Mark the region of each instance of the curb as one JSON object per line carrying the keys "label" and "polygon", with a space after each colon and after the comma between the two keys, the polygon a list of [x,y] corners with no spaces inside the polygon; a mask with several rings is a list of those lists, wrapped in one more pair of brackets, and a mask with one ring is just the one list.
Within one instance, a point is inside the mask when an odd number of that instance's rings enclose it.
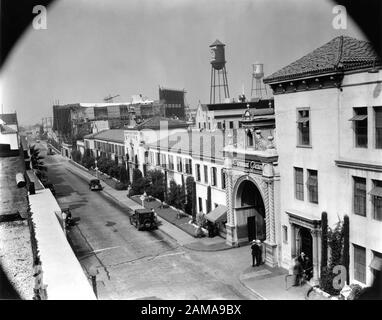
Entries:
{"label": "curb", "polygon": [[241,280],[241,275],[243,274],[240,274],[238,278],[239,281],[241,285],[251,292],[253,294],[259,298],[261,300],[270,300],[266,298],[248,286]]}
{"label": "curb", "polygon": [[182,246],[188,249],[193,251],[204,252],[214,252],[223,251],[233,249],[236,247],[220,248],[216,249],[200,248],[193,248],[189,247],[187,244]]}

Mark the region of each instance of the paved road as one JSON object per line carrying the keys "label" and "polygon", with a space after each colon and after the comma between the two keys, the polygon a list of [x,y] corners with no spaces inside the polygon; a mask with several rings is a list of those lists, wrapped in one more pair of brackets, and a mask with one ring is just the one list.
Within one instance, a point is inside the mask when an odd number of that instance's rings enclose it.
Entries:
{"label": "paved road", "polygon": [[[239,270],[235,270],[235,260],[240,259],[243,250],[236,249],[219,252],[202,252],[190,251],[181,247],[172,239],[160,230],[150,231],[138,231],[130,224],[127,214],[124,209],[111,200],[101,192],[90,191],[86,182],[66,169],[69,164],[59,155],[46,156],[45,161],[48,167],[49,180],[55,185],[57,199],[61,207],[70,206],[74,218],[78,219],[77,225],[69,231],[69,238],[80,262],[86,273],[92,265],[98,269],[97,284],[99,299],[180,299],[184,300],[197,299],[255,299],[253,295],[237,281]],[[44,146],[41,142],[38,147],[44,151]]]}

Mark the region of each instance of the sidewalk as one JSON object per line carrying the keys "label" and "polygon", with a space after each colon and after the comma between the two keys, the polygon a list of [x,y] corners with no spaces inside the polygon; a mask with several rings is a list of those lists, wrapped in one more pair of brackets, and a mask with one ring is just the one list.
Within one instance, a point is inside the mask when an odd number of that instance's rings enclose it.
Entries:
{"label": "sidewalk", "polygon": [[[247,259],[237,259],[237,269],[242,270],[238,279],[241,284],[255,295],[261,299],[268,300],[304,300],[311,285],[306,284],[300,287],[292,287],[290,276],[286,285],[286,276],[289,272],[281,268],[271,268],[263,264],[258,267],[252,267],[248,264]],[[206,237],[202,238],[196,238],[192,236],[195,227],[189,223],[190,217],[184,217],[178,218],[175,210],[171,208],[160,208],[160,203],[156,201],[145,201],[145,208],[154,208],[158,215],[159,225],[159,230],[165,233],[176,241],[182,246],[189,249],[197,251],[218,251],[232,249],[232,254],[235,250],[242,251],[243,255],[247,255],[249,251],[248,246],[238,248],[234,248],[226,244],[224,239],[218,236],[213,238]],[[142,208],[140,200],[135,201],[127,197],[127,190],[118,191],[103,183],[104,188],[103,192],[110,197],[122,205],[129,209]],[[68,162],[65,163],[67,170],[87,180],[95,177],[83,169]],[[311,294],[308,299],[322,299],[318,295]]]}

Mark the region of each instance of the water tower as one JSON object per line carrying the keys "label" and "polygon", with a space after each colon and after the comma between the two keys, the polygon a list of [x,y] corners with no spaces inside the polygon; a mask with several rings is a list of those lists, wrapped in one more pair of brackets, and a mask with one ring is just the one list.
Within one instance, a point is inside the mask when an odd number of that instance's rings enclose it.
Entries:
{"label": "water tower", "polygon": [[257,63],[252,64],[252,83],[251,96],[255,98],[260,98],[267,97],[267,90],[265,85],[263,82],[264,74],[263,65],[264,64],[260,63],[255,62]]}
{"label": "water tower", "polygon": [[211,77],[210,100],[210,104],[213,104],[217,102],[221,103],[223,99],[229,98],[229,94],[227,76],[225,65],[225,45],[218,40],[217,40],[212,44],[210,45],[212,57],[211,58]]}

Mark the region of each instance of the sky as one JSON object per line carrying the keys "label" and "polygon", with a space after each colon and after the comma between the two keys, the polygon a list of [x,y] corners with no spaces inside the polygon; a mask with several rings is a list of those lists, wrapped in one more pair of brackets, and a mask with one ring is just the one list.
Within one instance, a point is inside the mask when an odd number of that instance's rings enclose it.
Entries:
{"label": "sky", "polygon": [[210,91],[210,45],[217,39],[226,44],[225,50],[228,84],[231,97],[237,99],[243,88],[247,98],[251,91],[251,65],[255,62],[263,62],[266,76],[274,72],[340,35],[346,35],[361,39],[366,38],[348,15],[346,29],[335,29],[332,24],[335,15],[332,11],[335,4],[328,0],[110,0],[59,0],[47,9],[47,29],[36,30],[30,25],[11,53],[0,74],[0,101],[4,113],[17,111],[19,124],[32,124],[41,122],[41,117],[52,117],[52,104],[58,100],[60,104],[83,102],[102,102],[107,95],[121,95],[114,102],[130,101],[132,95],[141,94],[153,100],[158,100],[158,86],[187,90],[186,99],[191,108],[195,108],[199,102],[208,104]]}

